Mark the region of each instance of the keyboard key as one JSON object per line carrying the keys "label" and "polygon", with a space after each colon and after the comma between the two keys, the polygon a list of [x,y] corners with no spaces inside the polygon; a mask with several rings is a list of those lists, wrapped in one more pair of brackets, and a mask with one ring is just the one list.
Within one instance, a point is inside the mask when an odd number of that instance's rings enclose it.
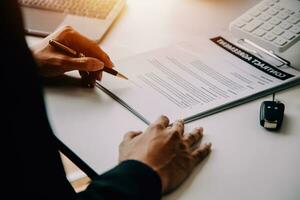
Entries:
{"label": "keyboard key", "polygon": [[281,38],[277,37],[279,38],[276,38],[275,42],[274,40],[275,44],[276,44],[280,46],[283,46],[288,43],[287,42],[285,39]]}
{"label": "keyboard key", "polygon": [[290,40],[294,38],[295,36],[296,35],[288,31],[287,31],[281,36],[284,38],[288,40]]}
{"label": "keyboard key", "polygon": [[259,7],[258,10],[262,11],[263,12],[268,10],[269,9],[269,5],[263,5]]}
{"label": "keyboard key", "polygon": [[298,15],[294,15],[289,18],[288,21],[289,22],[293,24],[297,24],[300,20],[300,14],[296,14]]}
{"label": "keyboard key", "polygon": [[299,34],[300,32],[300,27],[298,26],[294,26],[289,30],[292,32],[296,34]]}
{"label": "keyboard key", "polygon": [[253,21],[251,22],[244,27],[244,30],[248,32],[252,32],[264,23],[261,22],[259,21]]}
{"label": "keyboard key", "polygon": [[266,23],[260,27],[267,31],[269,31],[273,29],[274,27],[274,26],[268,23]]}
{"label": "keyboard key", "polygon": [[234,27],[235,26],[239,28],[243,28],[241,27],[245,26],[246,23],[242,21],[238,21],[234,23]]}
{"label": "keyboard key", "polygon": [[254,17],[256,17],[260,15],[262,13],[258,10],[256,10],[250,13],[250,15]]}
{"label": "keyboard key", "polygon": [[276,35],[280,35],[284,33],[284,32],[281,28],[277,27],[275,27],[272,31],[272,33]]}
{"label": "keyboard key", "polygon": [[272,6],[274,6],[274,2],[270,1],[265,1],[263,5],[264,6],[268,7],[268,8]]}
{"label": "keyboard key", "polygon": [[272,16],[270,16],[266,14],[262,14],[259,16],[259,20],[260,19],[263,21],[267,21],[272,18],[270,17]]}
{"label": "keyboard key", "polygon": [[255,36],[256,35],[260,37],[261,37],[266,34],[266,31],[260,28],[254,31]]}
{"label": "keyboard key", "polygon": [[286,9],[282,12],[288,15],[290,15],[294,14],[294,11],[293,11],[289,9]]}
{"label": "keyboard key", "polygon": [[269,0],[268,2],[267,0],[265,4],[269,6],[273,6],[281,0]]}
{"label": "keyboard key", "polygon": [[278,10],[271,8],[273,9],[269,9],[267,12],[269,15],[274,16],[278,14],[280,12]]}
{"label": "keyboard key", "polygon": [[264,40],[265,39],[269,41],[272,41],[276,39],[277,38],[274,34],[270,33],[268,33],[264,36]]}
{"label": "keyboard key", "polygon": [[280,26],[282,28],[286,30],[287,30],[293,26],[289,23],[285,21],[281,23]]}
{"label": "keyboard key", "polygon": [[269,22],[274,25],[277,25],[281,23],[281,20],[277,18],[272,18]]}
{"label": "keyboard key", "polygon": [[250,16],[246,16],[242,18],[243,21],[248,22],[252,21],[254,19]]}
{"label": "keyboard key", "polygon": [[272,8],[279,11],[280,11],[284,9],[282,6],[276,5]]}
{"label": "keyboard key", "polygon": [[276,16],[283,20],[287,19],[289,16],[290,15],[284,12],[281,12]]}

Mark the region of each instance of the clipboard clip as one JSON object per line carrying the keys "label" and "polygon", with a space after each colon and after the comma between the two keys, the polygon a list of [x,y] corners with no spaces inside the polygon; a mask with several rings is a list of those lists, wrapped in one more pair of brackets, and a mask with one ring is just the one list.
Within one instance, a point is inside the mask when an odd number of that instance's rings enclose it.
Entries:
{"label": "clipboard clip", "polygon": [[250,53],[252,53],[264,60],[270,62],[277,67],[288,66],[290,66],[290,62],[287,60],[277,55],[275,52],[267,50],[258,45],[247,39],[238,39],[236,43],[239,47]]}

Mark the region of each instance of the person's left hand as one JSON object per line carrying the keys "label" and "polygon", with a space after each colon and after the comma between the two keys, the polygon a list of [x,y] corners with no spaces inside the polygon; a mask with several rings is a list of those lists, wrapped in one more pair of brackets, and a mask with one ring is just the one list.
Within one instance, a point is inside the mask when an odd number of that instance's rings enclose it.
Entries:
{"label": "person's left hand", "polygon": [[162,193],[165,194],[177,188],[188,176],[196,166],[196,165],[200,163],[208,156],[211,151],[211,143],[199,144],[203,136],[203,128],[195,128],[191,133],[187,134],[184,133],[184,122],[181,120],[175,122],[169,127],[169,119],[165,116],[161,116],[154,122],[143,132],[137,131],[139,132],[132,131],[127,133],[119,147],[119,161],[131,160],[131,159],[140,161],[152,168],[160,177],[162,185]]}
{"label": "person's left hand", "polygon": [[[67,72],[75,70],[79,70],[84,85],[90,87],[94,87],[96,83],[96,80],[101,80],[102,75],[102,71],[104,66],[112,68],[114,66],[108,55],[100,48],[96,42],[89,39],[82,35],[76,31],[71,27],[67,26],[60,29],[43,40],[44,45],[38,50],[34,51],[34,56],[38,64],[38,70],[40,75],[44,77],[54,77],[62,75]],[[69,55],[61,51],[56,49],[50,45],[48,43],[51,38],[69,47],[78,52],[82,53],[87,57],[76,58]]]}

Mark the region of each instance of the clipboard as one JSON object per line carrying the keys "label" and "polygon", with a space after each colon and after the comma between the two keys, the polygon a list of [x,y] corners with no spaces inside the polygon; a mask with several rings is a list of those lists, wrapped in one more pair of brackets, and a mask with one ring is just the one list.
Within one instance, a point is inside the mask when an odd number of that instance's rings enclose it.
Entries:
{"label": "clipboard", "polygon": [[[286,61],[280,57],[272,56],[260,49],[256,49],[253,45],[248,43],[247,40],[241,41],[236,42],[238,43],[233,43],[221,36],[218,36],[210,39],[210,41],[228,54],[231,54],[231,57],[235,57],[240,60],[246,62],[253,67],[268,74],[267,76],[272,76],[277,78],[282,79],[282,83],[271,87],[267,87],[256,92],[242,96],[234,100],[221,103],[218,105],[208,108],[203,111],[195,112],[190,114],[186,114],[183,119],[185,123],[188,123],[211,115],[228,109],[254,100],[294,86],[299,85],[300,81],[300,72],[296,71],[292,71],[293,73],[288,73],[284,70],[291,68],[288,65],[288,61]],[[105,79],[103,83],[97,82],[97,87],[103,91],[127,109],[138,118],[148,125],[153,119],[145,114],[143,108],[137,106],[129,100],[117,94],[109,85],[104,83]],[[164,114],[168,116],[168,113],[164,112],[160,113],[157,109],[157,116]],[[136,55],[128,60],[133,60],[140,57],[142,55]],[[148,52],[145,54],[156,54],[156,49],[152,52]],[[121,66],[125,66],[124,62],[120,60],[119,65]],[[269,64],[271,58],[273,59],[271,64]],[[230,46],[227,50],[225,45]],[[276,74],[281,76],[283,77],[276,77]],[[176,119],[172,118],[171,122]],[[292,81],[285,81],[290,79]],[[272,71],[273,69],[272,73],[268,73]],[[143,106],[147,106],[146,104]]]}

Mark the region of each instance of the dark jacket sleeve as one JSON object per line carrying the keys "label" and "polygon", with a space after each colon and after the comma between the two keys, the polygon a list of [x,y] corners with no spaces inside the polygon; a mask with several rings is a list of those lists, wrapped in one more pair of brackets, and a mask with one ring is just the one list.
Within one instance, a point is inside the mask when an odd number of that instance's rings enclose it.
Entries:
{"label": "dark jacket sleeve", "polygon": [[136,199],[143,200],[155,200],[161,198],[161,182],[160,178],[156,172],[146,165],[138,161],[133,160],[129,160],[123,162],[111,170],[95,178],[85,191],[78,194],[78,200],[85,200],[112,199],[116,200],[120,199],[127,200],[125,199],[136,200]]}
{"label": "dark jacket sleeve", "polygon": [[28,47],[24,38],[24,34],[21,13],[17,4],[17,0],[0,0],[0,24],[1,28],[0,37],[0,43],[5,51],[1,51],[1,76],[2,95],[1,113],[4,119],[1,120],[1,131],[2,139],[8,147],[2,151],[6,155],[2,159],[2,163],[5,168],[4,172],[9,175],[9,178],[4,180],[5,184],[5,191],[9,191],[9,199],[57,199],[72,200],[77,198],[81,200],[122,199],[159,199],[161,194],[161,184],[159,176],[149,167],[142,163],[137,161],[125,161],[106,173],[96,177],[87,189],[83,192],[76,194],[66,177],[52,130],[48,121],[43,96],[43,92],[40,78],[37,73],[36,64]]}

